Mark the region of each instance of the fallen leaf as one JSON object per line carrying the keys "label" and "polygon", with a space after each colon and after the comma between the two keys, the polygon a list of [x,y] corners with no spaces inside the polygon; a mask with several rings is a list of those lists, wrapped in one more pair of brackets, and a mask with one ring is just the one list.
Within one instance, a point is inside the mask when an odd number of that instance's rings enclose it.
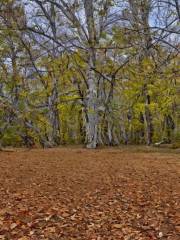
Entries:
{"label": "fallen leaf", "polygon": [[76,219],[76,215],[75,214],[73,215],[69,218],[73,221],[77,220]]}
{"label": "fallen leaf", "polygon": [[46,231],[49,233],[55,233],[56,232],[56,228],[54,227],[50,227],[46,228]]}
{"label": "fallen leaf", "polygon": [[114,223],[113,228],[117,228],[118,229],[122,228],[122,224],[115,224]]}
{"label": "fallen leaf", "polygon": [[17,226],[17,224],[16,223],[12,223],[10,226],[11,231],[12,230],[16,228]]}
{"label": "fallen leaf", "polygon": [[29,240],[29,238],[25,236],[22,237],[17,240]]}

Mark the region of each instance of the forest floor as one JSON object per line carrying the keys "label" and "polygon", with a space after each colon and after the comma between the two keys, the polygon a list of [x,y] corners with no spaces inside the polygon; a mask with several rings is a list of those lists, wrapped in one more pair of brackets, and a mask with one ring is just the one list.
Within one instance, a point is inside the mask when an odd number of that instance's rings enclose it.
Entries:
{"label": "forest floor", "polygon": [[88,150],[81,148],[72,148],[41,149],[34,149],[29,151],[24,149],[18,149],[14,152],[0,152],[0,240],[80,240],[152,240],[159,239],[176,240],[180,239],[180,212],[178,213],[180,194],[178,188],[180,173],[180,155],[173,151],[168,152],[163,150],[153,150],[146,148],[135,147],[109,148],[94,150]]}

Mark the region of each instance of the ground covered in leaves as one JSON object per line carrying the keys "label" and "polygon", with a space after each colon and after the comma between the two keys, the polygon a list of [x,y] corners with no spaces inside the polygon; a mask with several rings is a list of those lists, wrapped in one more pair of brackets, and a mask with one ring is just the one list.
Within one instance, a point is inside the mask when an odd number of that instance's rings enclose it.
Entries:
{"label": "ground covered in leaves", "polygon": [[114,148],[93,150],[89,150],[78,148],[61,148],[44,150],[36,149],[28,151],[20,149],[15,152],[0,152],[0,239],[9,240],[56,240],[60,239],[65,240],[141,240],[165,239],[170,240],[176,240],[180,239],[180,219],[178,213],[178,197],[180,197],[178,190],[178,181],[180,166],[180,159],[179,155],[174,153],[143,151],[127,148]]}

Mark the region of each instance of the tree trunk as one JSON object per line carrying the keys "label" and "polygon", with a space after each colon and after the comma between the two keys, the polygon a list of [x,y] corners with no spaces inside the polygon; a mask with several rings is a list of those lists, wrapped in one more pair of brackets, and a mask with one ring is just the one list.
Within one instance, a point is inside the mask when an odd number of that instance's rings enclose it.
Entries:
{"label": "tree trunk", "polygon": [[[152,144],[153,130],[152,115],[151,116],[150,105],[150,97],[147,93],[147,89],[145,91],[145,114],[144,112],[145,116],[146,130],[146,141],[147,145],[148,145]],[[146,88],[148,87],[144,87]]]}
{"label": "tree trunk", "polygon": [[87,148],[96,148],[98,141],[98,115],[97,90],[97,86],[95,77],[95,73],[92,69],[94,65],[93,55],[93,51],[91,48],[89,56],[89,64],[87,72],[87,82],[88,86],[86,98],[86,110],[87,114],[86,131]]}
{"label": "tree trunk", "polygon": [[98,101],[97,82],[96,75],[93,69],[95,68],[96,62],[96,52],[95,48],[96,40],[96,33],[94,19],[94,1],[90,0],[84,0],[84,6],[86,18],[86,22],[88,31],[88,54],[87,52],[88,57],[87,78],[87,90],[85,100],[85,109],[87,114],[86,131],[87,148],[96,148],[98,141],[98,124],[99,120],[98,115]]}
{"label": "tree trunk", "polygon": [[[49,103],[50,109],[50,120],[52,128],[52,144],[55,145],[59,145],[60,143],[60,128],[61,128],[60,124],[60,120],[58,107],[59,97],[58,80],[59,76],[57,76],[56,69],[54,69],[54,73],[52,73],[52,90],[50,98],[49,96],[50,105]],[[56,13],[55,8],[53,3],[51,3],[50,13],[51,17],[51,19],[50,23],[53,36],[53,37],[57,42],[57,34],[56,17]],[[57,59],[59,57],[57,51],[57,46],[56,42],[53,42],[52,57],[53,59]]]}
{"label": "tree trunk", "polygon": [[49,116],[52,128],[51,137],[50,142],[53,144],[51,145],[56,145],[60,144],[60,126],[59,111],[57,107],[59,99],[58,98],[58,92],[57,81],[58,80],[54,79],[53,88],[51,95],[50,97],[49,95]]}

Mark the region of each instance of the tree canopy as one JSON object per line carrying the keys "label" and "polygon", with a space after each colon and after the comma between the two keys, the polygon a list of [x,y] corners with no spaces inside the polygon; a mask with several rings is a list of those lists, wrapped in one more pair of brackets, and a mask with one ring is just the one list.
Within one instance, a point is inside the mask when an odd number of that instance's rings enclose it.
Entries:
{"label": "tree canopy", "polygon": [[100,145],[115,145],[132,143],[149,145],[159,141],[171,142],[180,140],[180,97],[179,59],[180,45],[180,9],[177,0],[166,1],[156,0],[92,0],[2,0],[0,4],[0,145],[29,146],[37,145],[45,147],[51,147],[63,144],[84,144],[89,148],[95,148]]}

